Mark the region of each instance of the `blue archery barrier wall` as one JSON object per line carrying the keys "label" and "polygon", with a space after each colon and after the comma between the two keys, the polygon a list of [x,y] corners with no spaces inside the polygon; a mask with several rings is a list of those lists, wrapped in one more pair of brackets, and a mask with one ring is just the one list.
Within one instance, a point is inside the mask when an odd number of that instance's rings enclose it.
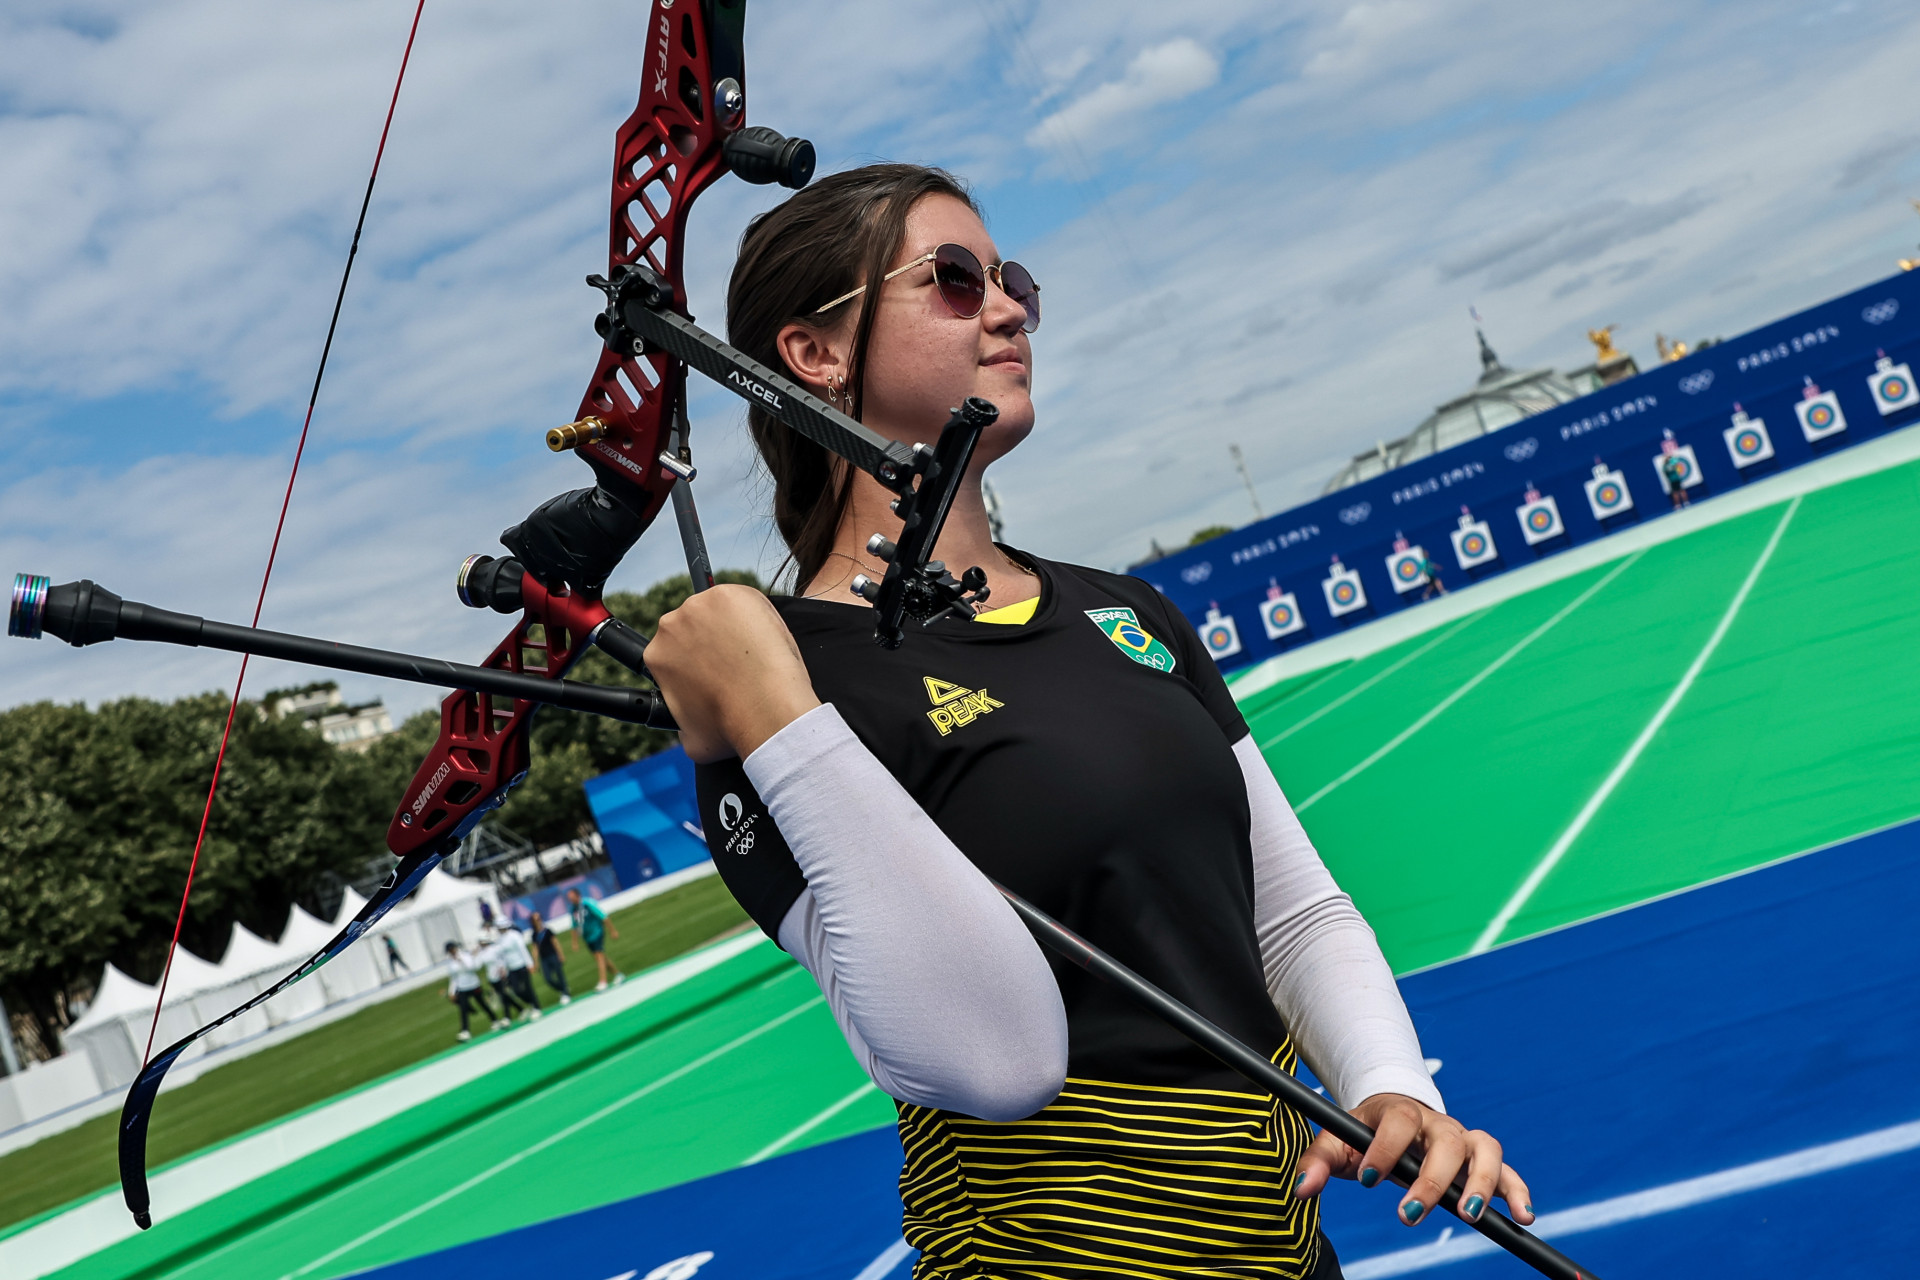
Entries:
{"label": "blue archery barrier wall", "polygon": [[620,887],[624,888],[707,860],[710,856],[699,825],[692,763],[681,748],[677,746],[587,781],[583,786]]}
{"label": "blue archery barrier wall", "polygon": [[[1920,405],[1882,417],[1866,382],[1881,350],[1896,363],[1920,363],[1920,270],[1892,277],[1380,476],[1130,571],[1165,593],[1198,629],[1212,604],[1236,620],[1242,649],[1219,664],[1233,670],[1420,602],[1420,591],[1397,595],[1384,564],[1397,533],[1426,548],[1449,588],[1478,580],[1664,514],[1670,507],[1653,463],[1666,430],[1697,454],[1703,482],[1690,496],[1704,498],[1920,421]],[[1849,429],[1817,444],[1806,441],[1793,411],[1808,378],[1838,396]],[[1723,437],[1736,403],[1767,426],[1776,455],[1744,470],[1734,467]],[[1470,571],[1458,568],[1449,540],[1464,504],[1490,525],[1500,558]],[[1634,510],[1600,522],[1583,491],[1597,457],[1625,474]],[[1529,483],[1558,502],[1565,534],[1529,548],[1515,514]],[[1370,607],[1337,619],[1328,612],[1320,587],[1335,554],[1362,577]],[[1297,596],[1307,629],[1276,641],[1267,638],[1258,611],[1272,582]]]}
{"label": "blue archery barrier wall", "polygon": [[[628,1199],[358,1274],[388,1280],[528,1280],[602,1280],[625,1276],[644,1277],[674,1260],[712,1253],[697,1269],[697,1280],[854,1280],[900,1239],[901,1211],[896,1188],[903,1152],[891,1128],[872,1131],[643,1196]],[[903,1259],[894,1267],[866,1277],[905,1276],[911,1265]]]}
{"label": "blue archery barrier wall", "polygon": [[612,866],[600,866],[585,873],[554,882],[537,891],[500,900],[500,914],[516,927],[531,928],[531,916],[538,914],[548,924],[569,919],[570,906],[566,895],[577,888],[584,897],[598,901],[610,897],[622,887]]}

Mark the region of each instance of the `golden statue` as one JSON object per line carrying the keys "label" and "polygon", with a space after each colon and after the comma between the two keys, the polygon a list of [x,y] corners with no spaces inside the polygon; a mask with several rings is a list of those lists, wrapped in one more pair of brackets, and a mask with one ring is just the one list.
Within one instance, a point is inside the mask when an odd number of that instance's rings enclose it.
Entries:
{"label": "golden statue", "polygon": [[1670,342],[1661,334],[1656,334],[1656,349],[1661,359],[1666,362],[1675,362],[1689,354],[1689,347],[1684,341],[1676,340]]}
{"label": "golden statue", "polygon": [[[1920,268],[1920,259],[1912,259],[1902,258],[1898,260],[1899,267],[1904,271],[1909,271]],[[1920,212],[1920,199],[1909,199],[1918,214]]]}
{"label": "golden statue", "polygon": [[1611,324],[1601,329],[1589,329],[1586,335],[1596,348],[1596,365],[1602,365],[1622,359],[1625,355],[1612,344],[1612,335],[1617,325]]}

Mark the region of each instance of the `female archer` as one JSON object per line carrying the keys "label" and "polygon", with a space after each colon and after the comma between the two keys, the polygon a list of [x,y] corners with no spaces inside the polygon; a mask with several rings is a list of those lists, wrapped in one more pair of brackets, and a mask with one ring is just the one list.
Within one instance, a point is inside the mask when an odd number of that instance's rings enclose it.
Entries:
{"label": "female archer", "polygon": [[[906,1241],[922,1251],[916,1277],[1076,1275],[1338,1277],[1338,1260],[1319,1229],[1316,1194],[1336,1175],[1374,1186],[1408,1148],[1423,1153],[1422,1175],[1398,1203],[1399,1218],[1418,1223],[1464,1168],[1461,1213],[1473,1219],[1498,1195],[1526,1225],[1529,1194],[1492,1137],[1448,1118],[1375,937],[1325,870],[1191,627],[1145,582],[1047,560],[991,541],[979,476],[1034,428],[1030,379],[1041,292],[1024,267],[1001,260],[966,189],[938,169],[879,164],[826,178],[753,221],[745,235],[728,296],[729,341],[893,440],[931,442],[954,404],[977,394],[998,406],[940,538],[939,559],[986,570],[992,606],[971,620],[941,619],[889,652],[872,643],[872,611],[849,590],[854,576],[885,573],[864,547],[872,533],[898,534],[887,490],[755,410],[750,426],[774,485],[773,515],[797,573],[791,597],[716,586],[665,617],[646,657],[699,767],[700,802],[720,873],[751,916],[815,978],[857,1060],[899,1106]],[[1046,957],[989,881],[1001,882],[1288,1070],[1302,1057],[1334,1096],[1378,1132],[1364,1153],[1321,1133],[1109,988]]]}

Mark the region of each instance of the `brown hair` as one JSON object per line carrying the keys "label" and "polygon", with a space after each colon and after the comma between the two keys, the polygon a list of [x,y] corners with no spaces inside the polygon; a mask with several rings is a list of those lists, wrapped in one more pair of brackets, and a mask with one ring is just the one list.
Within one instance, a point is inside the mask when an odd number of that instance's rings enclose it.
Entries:
{"label": "brown hair", "polygon": [[[828,176],[752,220],[745,230],[729,287],[727,317],[729,342],[749,356],[777,370],[787,371],[775,340],[787,323],[811,323],[822,305],[864,283],[879,280],[902,249],[908,212],[923,196],[948,195],[979,211],[962,181],[940,169],[908,164],[876,164]],[[757,407],[749,409],[749,427],[762,461],[774,481],[773,517],[796,571],[795,591],[803,590],[825,563],[846,510],[851,489],[851,469],[824,448],[792,431]],[[869,337],[881,291],[869,287],[860,297],[846,387],[850,417],[861,418]]]}

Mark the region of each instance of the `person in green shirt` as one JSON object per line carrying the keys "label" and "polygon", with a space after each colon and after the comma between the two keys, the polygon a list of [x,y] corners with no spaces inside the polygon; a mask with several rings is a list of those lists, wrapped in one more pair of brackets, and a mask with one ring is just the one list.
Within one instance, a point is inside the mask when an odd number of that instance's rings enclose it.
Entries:
{"label": "person in green shirt", "polygon": [[604,990],[609,986],[609,969],[613,973],[612,982],[616,985],[624,980],[625,976],[604,952],[605,943],[610,929],[615,940],[619,937],[617,929],[611,926],[605,912],[596,900],[584,897],[578,888],[568,890],[567,895],[574,932],[575,950],[583,943],[594,956],[598,980],[595,991]]}
{"label": "person in green shirt", "polygon": [[1690,496],[1686,488],[1687,465],[1684,459],[1677,453],[1668,453],[1661,463],[1661,472],[1668,485],[1669,496],[1672,508],[1677,510],[1690,505]]}

